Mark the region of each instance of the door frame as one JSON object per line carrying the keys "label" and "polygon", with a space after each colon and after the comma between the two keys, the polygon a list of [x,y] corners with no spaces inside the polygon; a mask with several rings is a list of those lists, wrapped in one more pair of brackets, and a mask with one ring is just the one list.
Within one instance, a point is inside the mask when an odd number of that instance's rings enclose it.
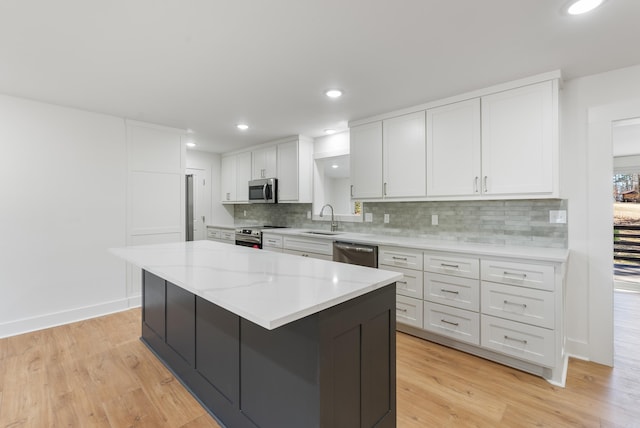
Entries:
{"label": "door frame", "polygon": [[588,113],[588,132],[587,181],[588,191],[587,230],[589,267],[588,272],[588,323],[589,353],[591,361],[613,367],[613,296],[614,288],[612,255],[613,251],[612,226],[613,222],[613,207],[611,201],[611,179],[613,172],[613,159],[612,130],[613,122],[640,116],[640,100],[631,101],[589,108]]}

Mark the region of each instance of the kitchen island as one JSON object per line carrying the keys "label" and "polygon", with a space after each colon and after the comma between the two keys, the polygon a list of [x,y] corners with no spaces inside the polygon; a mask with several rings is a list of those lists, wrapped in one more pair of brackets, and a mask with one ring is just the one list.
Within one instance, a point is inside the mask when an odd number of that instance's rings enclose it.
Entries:
{"label": "kitchen island", "polygon": [[395,383],[395,282],[403,277],[399,273],[257,250],[207,241],[130,247],[110,250],[143,270],[142,340],[222,425],[230,427],[392,427],[396,426]]}

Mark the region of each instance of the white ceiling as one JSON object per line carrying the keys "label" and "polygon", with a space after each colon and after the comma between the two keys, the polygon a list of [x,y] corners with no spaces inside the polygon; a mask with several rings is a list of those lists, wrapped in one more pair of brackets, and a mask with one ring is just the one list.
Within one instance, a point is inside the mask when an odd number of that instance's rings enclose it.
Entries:
{"label": "white ceiling", "polygon": [[[609,0],[597,11],[574,18],[563,13],[566,0],[106,0],[1,0],[0,5],[0,93],[186,129],[192,128],[200,149],[223,152],[298,133],[317,138],[325,128],[346,128],[345,122],[560,68],[565,80],[640,63],[640,49],[632,47],[640,38],[640,0]],[[324,89],[337,86],[345,91],[343,98],[333,101],[323,96]],[[244,133],[235,129],[235,124],[244,120],[252,127]]]}

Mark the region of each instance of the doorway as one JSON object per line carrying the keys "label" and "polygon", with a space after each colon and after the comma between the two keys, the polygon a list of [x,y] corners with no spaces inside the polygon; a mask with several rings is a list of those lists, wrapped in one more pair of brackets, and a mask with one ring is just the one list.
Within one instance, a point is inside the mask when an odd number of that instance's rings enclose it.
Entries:
{"label": "doorway", "polygon": [[613,227],[614,251],[613,255],[614,271],[614,289],[621,290],[640,292],[640,118],[627,119],[615,121],[612,125],[613,177],[613,210],[614,218]]}
{"label": "doorway", "polygon": [[[192,176],[192,196],[190,197],[192,206],[192,223],[186,222],[193,230],[192,240],[203,240],[206,236],[206,228],[207,198],[206,198],[208,186],[207,171],[202,169],[186,168],[186,176]],[[187,205],[189,205],[189,201],[187,201]]]}

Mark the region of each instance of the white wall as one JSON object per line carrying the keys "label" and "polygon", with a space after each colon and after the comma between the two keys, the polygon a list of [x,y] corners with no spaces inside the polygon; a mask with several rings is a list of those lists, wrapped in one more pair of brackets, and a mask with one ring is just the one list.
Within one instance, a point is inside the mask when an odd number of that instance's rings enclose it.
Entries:
{"label": "white wall", "polygon": [[[607,356],[600,357],[601,349],[611,347],[612,338],[606,332],[602,335],[596,334],[596,326],[609,323],[604,305],[609,305],[608,301],[599,301],[593,290],[606,294],[612,290],[612,264],[611,255],[605,247],[600,251],[593,248],[594,233],[592,221],[596,217],[607,217],[606,210],[611,208],[610,185],[612,177],[606,175],[612,164],[610,141],[589,137],[589,110],[602,106],[619,104],[640,99],[640,65],[609,72],[566,81],[562,93],[562,114],[561,163],[562,197],[568,200],[568,221],[570,257],[567,278],[566,309],[567,349],[570,353],[600,362],[606,363]],[[595,178],[608,180],[605,184],[609,186],[608,196],[596,196],[593,187]],[[611,228],[610,220],[607,224],[597,225],[598,229]],[[610,330],[610,326],[604,325],[604,330]]]}
{"label": "white wall", "polygon": [[107,248],[125,245],[126,140],[124,120],[117,118],[0,95],[0,238],[0,337],[68,322],[128,307],[124,263],[108,253]]}
{"label": "white wall", "polygon": [[211,189],[210,201],[208,205],[205,224],[214,225],[234,225],[234,205],[223,205],[220,201],[222,200],[220,179],[221,177],[221,158],[219,154],[192,150],[187,150],[187,168],[200,169],[208,171],[210,175]]}

